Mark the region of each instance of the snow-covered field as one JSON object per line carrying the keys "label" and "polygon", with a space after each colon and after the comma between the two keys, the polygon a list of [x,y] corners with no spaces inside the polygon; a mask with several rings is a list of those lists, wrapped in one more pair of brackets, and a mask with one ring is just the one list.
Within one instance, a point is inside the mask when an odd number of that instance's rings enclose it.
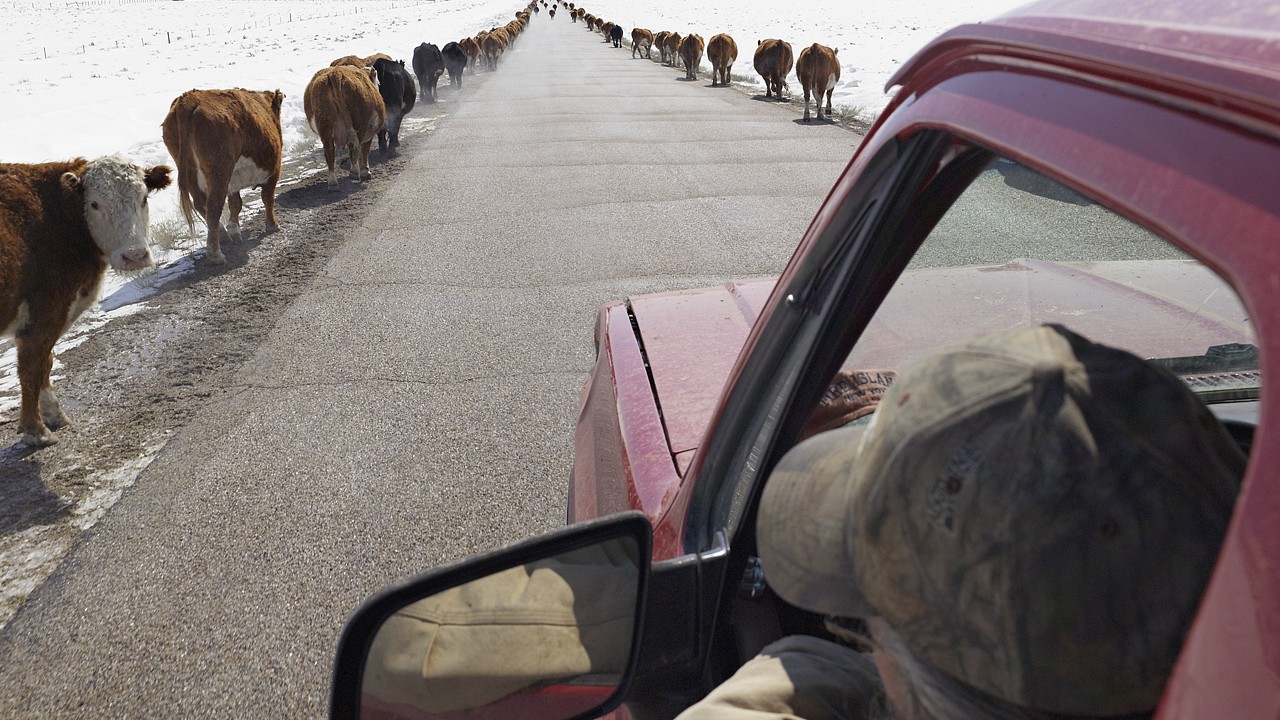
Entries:
{"label": "snow-covered field", "polygon": [[[174,164],[161,140],[160,125],[173,99],[191,88],[281,89],[287,95],[282,111],[286,159],[318,156],[320,140],[307,128],[302,107],[303,90],[314,72],[338,56],[382,52],[407,60],[421,41],[439,45],[509,21],[526,2],[519,0],[0,0],[0,98],[0,162],[36,162],[119,153],[142,165]],[[926,41],[954,25],[991,18],[1022,3],[1018,0],[810,0],[795,6],[757,0],[729,3],[704,0],[584,0],[583,6],[600,17],[631,27],[733,35],[741,48],[734,74],[754,76],[749,60],[757,39],[780,36],[798,49],[816,41],[839,49],[843,68],[835,102],[874,116],[886,105],[882,87],[893,71]],[[115,315],[134,311],[156,281],[109,275],[104,282],[102,307],[87,312],[57,347],[58,352],[73,346]],[[15,357],[11,347],[0,355],[0,413],[16,407]],[[171,233],[179,218],[176,184],[151,200],[153,227],[167,225]],[[191,266],[190,253],[203,251],[201,239],[158,253],[161,274],[181,273]],[[245,196],[249,209],[259,205],[255,192]],[[533,22],[549,22],[544,13]],[[563,13],[555,22],[569,22]]]}

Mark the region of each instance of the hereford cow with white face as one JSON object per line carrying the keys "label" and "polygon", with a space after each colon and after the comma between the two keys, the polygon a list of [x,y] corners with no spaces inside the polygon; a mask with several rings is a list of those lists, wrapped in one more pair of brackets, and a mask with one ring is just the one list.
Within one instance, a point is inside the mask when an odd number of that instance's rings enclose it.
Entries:
{"label": "hereford cow with white face", "polygon": [[107,264],[122,272],[150,267],[148,194],[168,186],[170,167],[156,166],[145,170],[119,158],[108,157],[89,162],[81,158],[71,161],[36,164],[0,164],[0,328],[15,339],[21,395],[19,430],[26,445],[45,446],[58,442],[52,430],[70,423],[50,385],[54,343],[96,299]]}

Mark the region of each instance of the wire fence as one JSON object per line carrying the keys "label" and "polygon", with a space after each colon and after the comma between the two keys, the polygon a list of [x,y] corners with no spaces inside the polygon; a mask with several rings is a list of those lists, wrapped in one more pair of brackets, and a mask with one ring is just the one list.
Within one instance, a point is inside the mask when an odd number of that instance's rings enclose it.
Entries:
{"label": "wire fence", "polygon": [[[203,22],[202,27],[178,26],[166,29],[149,28],[130,37],[104,39],[98,38],[91,41],[57,46],[48,45],[20,48],[12,45],[7,49],[19,51],[18,60],[41,60],[72,55],[84,55],[92,52],[170,44],[231,34],[269,30],[273,27],[295,23],[380,13],[389,10],[401,10],[434,3],[439,0],[359,0],[352,0],[349,7],[339,7],[326,3],[298,3],[302,8],[311,5],[317,9],[293,10],[269,13],[229,23],[209,24]],[[64,2],[0,2],[0,8],[43,10],[166,4],[179,0],[68,0]],[[262,6],[260,2],[244,0],[258,9]],[[48,21],[57,21],[53,16]]]}

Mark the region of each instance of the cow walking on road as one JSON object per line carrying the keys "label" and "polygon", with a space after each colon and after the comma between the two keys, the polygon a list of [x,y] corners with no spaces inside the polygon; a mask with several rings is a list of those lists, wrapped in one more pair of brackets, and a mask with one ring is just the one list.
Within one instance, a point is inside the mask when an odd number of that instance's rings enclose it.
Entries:
{"label": "cow walking on road", "polygon": [[[239,219],[243,205],[240,190],[260,186],[267,229],[279,227],[274,211],[276,187],[281,173],[282,147],[281,108],[285,96],[279,91],[228,90],[191,90],[176,98],[162,124],[162,138],[177,166],[180,209],[190,229],[194,227],[193,208],[207,225],[205,260],[212,264],[223,264],[226,258],[219,246],[223,235],[236,242],[242,238]],[[228,212],[226,227],[220,223],[225,202]]]}
{"label": "cow walking on road", "polygon": [[304,93],[304,111],[308,122],[321,139],[328,169],[328,186],[337,188],[336,165],[336,147],[347,146],[350,162],[349,168],[352,180],[370,179],[368,158],[373,138],[385,129],[386,109],[375,82],[376,74],[373,68],[363,70],[348,66],[322,68],[313,76]]}
{"label": "cow walking on road", "polygon": [[373,68],[376,74],[378,91],[383,101],[385,116],[385,127],[377,133],[379,149],[384,152],[395,152],[400,143],[398,135],[403,118],[414,108],[417,91],[413,80],[402,61],[380,59],[374,61]]}
{"label": "cow walking on road", "polygon": [[720,83],[727,87],[730,83],[730,73],[732,65],[736,60],[738,51],[736,43],[729,35],[721,33],[712,37],[708,43],[706,51],[708,60],[712,63],[712,86],[717,86],[717,77],[719,77]]}
{"label": "cow walking on road", "polygon": [[[412,57],[412,71],[417,78],[420,99],[426,102],[435,102],[437,82],[446,69],[446,65],[442,52],[436,45],[424,42],[415,48]],[[466,54],[463,52],[463,64],[465,65]],[[457,43],[450,43],[456,47]]]}
{"label": "cow walking on road", "polygon": [[460,44],[456,42],[450,42],[441,49],[442,57],[445,67],[448,71],[451,85],[457,89],[461,89],[464,71],[468,61],[468,56]]}
{"label": "cow walking on road", "polygon": [[634,28],[631,34],[633,45],[633,58],[639,56],[651,59],[654,36],[653,32],[647,29],[641,28]]}
{"label": "cow walking on road", "polygon": [[752,61],[756,70],[761,76],[766,86],[766,97],[775,97],[782,100],[783,90],[787,88],[786,79],[793,66],[794,58],[792,47],[789,43],[779,39],[767,39],[759,41]]}
{"label": "cow walking on road", "polygon": [[811,91],[816,101],[818,120],[824,119],[822,102],[824,92],[826,96],[826,119],[830,119],[832,111],[832,94],[840,76],[841,69],[837,58],[838,50],[815,43],[801,51],[796,63],[796,71],[802,86],[805,100],[804,121],[810,120],[809,103]]}
{"label": "cow walking on road", "polygon": [[685,80],[696,80],[698,75],[705,47],[704,39],[699,34],[689,34],[680,42],[679,55],[686,68]]}
{"label": "cow walking on road", "polygon": [[150,267],[148,194],[169,186],[171,169],[165,165],[143,169],[119,158],[107,157],[90,162],[82,159],[32,165],[0,163],[0,328],[15,340],[21,401],[18,430],[27,446],[49,446],[59,441],[52,431],[70,424],[50,383],[54,346],[63,333],[96,300],[107,264],[122,272]]}

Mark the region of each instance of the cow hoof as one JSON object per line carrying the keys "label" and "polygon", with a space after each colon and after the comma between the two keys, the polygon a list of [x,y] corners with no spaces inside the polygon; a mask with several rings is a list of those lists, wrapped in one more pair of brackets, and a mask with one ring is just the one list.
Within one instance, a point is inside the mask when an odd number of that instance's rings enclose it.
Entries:
{"label": "cow hoof", "polygon": [[71,422],[68,416],[59,409],[55,413],[41,414],[42,419],[47,427],[55,430],[70,426]]}
{"label": "cow hoof", "polygon": [[206,253],[205,259],[209,264],[216,265],[220,265],[225,264],[226,260],[225,255],[220,251],[207,252]]}
{"label": "cow hoof", "polygon": [[56,444],[59,440],[57,436],[46,428],[40,428],[24,432],[22,436],[21,441],[27,445],[33,447],[46,447]]}

